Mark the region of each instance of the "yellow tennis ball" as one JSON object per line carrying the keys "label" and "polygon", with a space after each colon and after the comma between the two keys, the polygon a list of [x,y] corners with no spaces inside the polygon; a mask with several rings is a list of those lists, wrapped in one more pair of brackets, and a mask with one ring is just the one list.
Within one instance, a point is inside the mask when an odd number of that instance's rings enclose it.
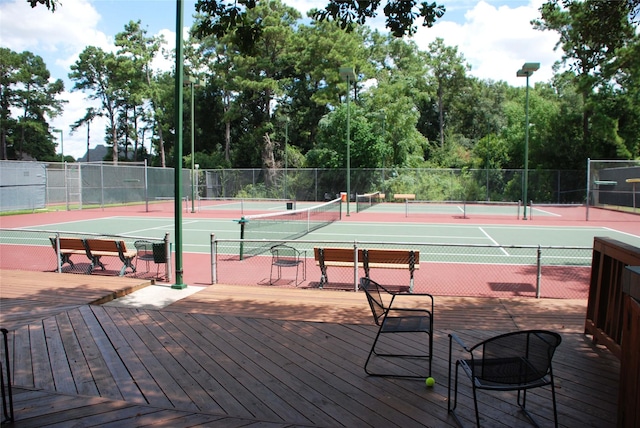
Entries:
{"label": "yellow tennis ball", "polygon": [[425,379],[426,386],[431,387],[433,387],[435,384],[435,379],[433,377],[429,377]]}

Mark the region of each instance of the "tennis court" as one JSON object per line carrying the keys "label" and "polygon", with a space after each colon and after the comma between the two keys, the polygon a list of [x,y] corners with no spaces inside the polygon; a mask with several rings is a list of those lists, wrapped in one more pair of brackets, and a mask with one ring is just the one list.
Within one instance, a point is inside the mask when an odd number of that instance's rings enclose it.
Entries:
{"label": "tennis court", "polygon": [[[296,237],[283,236],[279,230],[270,235],[269,231],[254,236],[247,228],[244,241],[240,240],[239,220],[247,213],[282,211],[292,213],[312,203],[296,204],[295,209],[287,210],[286,201],[253,201],[252,208],[240,211],[235,200],[236,207],[219,211],[203,210],[183,215],[182,234],[185,284],[211,284],[213,266],[216,270],[216,281],[220,283],[267,286],[270,282],[271,255],[268,250],[272,244],[287,242],[304,253],[306,276],[300,287],[317,287],[321,273],[313,256],[315,247],[401,248],[420,251],[420,268],[416,272],[416,291],[450,295],[535,295],[542,276],[543,297],[586,298],[591,260],[591,247],[595,236],[606,236],[640,248],[640,217],[632,214],[612,220],[573,222],[563,218],[568,207],[549,209],[544,221],[541,213],[533,212],[533,221],[492,212],[486,217],[471,214],[463,219],[458,216],[454,204],[445,204],[455,210],[443,215],[430,214],[406,216],[402,203],[381,203],[356,214],[355,209],[347,216],[345,204],[341,206],[341,219]],[[2,222],[0,266],[5,269],[55,270],[57,261],[48,239],[50,234],[120,236],[131,244],[138,239],[162,240],[168,232],[171,242],[175,242],[174,218],[162,212],[146,212],[130,206],[128,214],[120,207],[116,210],[63,212],[4,217]],[[354,270],[346,268],[330,268],[332,287],[353,290]],[[406,283],[410,274],[396,269],[376,269],[371,275],[382,283]],[[240,258],[240,244],[250,245],[253,240],[263,249]],[[291,221],[278,228],[293,229],[305,221]],[[284,278],[277,286],[293,286],[291,278]],[[355,276],[364,276],[361,268]]]}

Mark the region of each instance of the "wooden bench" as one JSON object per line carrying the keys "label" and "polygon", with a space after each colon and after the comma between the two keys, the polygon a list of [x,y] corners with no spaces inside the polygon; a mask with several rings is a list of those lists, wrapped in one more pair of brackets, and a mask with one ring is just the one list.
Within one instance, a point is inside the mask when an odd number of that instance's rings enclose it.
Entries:
{"label": "wooden bench", "polygon": [[408,194],[400,193],[398,194],[394,194],[394,199],[397,200],[404,200],[402,201],[411,200],[415,200],[416,197],[415,194]]}
{"label": "wooden bench", "polygon": [[[365,269],[365,277],[370,278],[370,268],[406,269],[410,271],[410,280],[409,291],[413,292],[414,276],[415,270],[419,269],[419,251],[395,249],[357,249],[357,266]],[[331,266],[355,268],[355,260],[356,250],[351,248],[321,248],[315,247],[314,254],[316,265],[321,268],[320,289],[328,282],[327,267]]]}
{"label": "wooden bench", "polygon": [[70,258],[74,254],[84,254],[91,262],[89,267],[87,273],[91,273],[99,265],[103,271],[105,267],[101,261],[101,257],[111,256],[119,258],[124,263],[118,275],[123,276],[127,268],[130,268],[133,272],[137,271],[132,262],[136,255],[136,250],[128,250],[124,241],[101,239],[87,239],[62,237],[58,238],[60,248],[59,255],[55,237],[49,237],[54,249],[60,258],[60,267],[66,263],[73,267],[74,265]]}

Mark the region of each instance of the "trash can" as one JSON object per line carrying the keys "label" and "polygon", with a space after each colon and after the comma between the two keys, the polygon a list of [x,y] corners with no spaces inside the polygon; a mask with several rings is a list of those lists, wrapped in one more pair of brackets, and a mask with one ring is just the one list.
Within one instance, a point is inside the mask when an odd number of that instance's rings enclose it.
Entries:
{"label": "trash can", "polygon": [[344,202],[348,201],[347,200],[347,193],[345,192],[340,192],[341,201]]}
{"label": "trash can", "polygon": [[286,202],[286,209],[288,210],[292,210],[293,208],[293,202]]}

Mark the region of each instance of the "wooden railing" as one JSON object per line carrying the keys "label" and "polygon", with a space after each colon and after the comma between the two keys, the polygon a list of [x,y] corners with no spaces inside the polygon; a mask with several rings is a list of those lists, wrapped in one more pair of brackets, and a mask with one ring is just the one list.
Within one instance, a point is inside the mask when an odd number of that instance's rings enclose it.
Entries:
{"label": "wooden railing", "polygon": [[640,266],[640,249],[612,239],[595,237],[594,241],[591,278],[585,326],[585,333],[593,335],[593,341],[604,345],[621,360],[618,404],[617,425],[624,428],[640,426],[640,412],[636,410],[640,405],[640,389],[637,381],[640,377],[640,356],[637,349],[640,344],[640,305],[637,297],[640,292],[637,279],[630,280],[632,273],[628,267]]}
{"label": "wooden railing", "polygon": [[623,299],[622,282],[623,273],[626,266],[640,266],[640,248],[635,247],[610,238],[594,237],[591,278],[587,311],[585,325],[585,333],[593,335],[593,342],[605,345],[616,357],[621,358],[621,351],[624,305]]}

